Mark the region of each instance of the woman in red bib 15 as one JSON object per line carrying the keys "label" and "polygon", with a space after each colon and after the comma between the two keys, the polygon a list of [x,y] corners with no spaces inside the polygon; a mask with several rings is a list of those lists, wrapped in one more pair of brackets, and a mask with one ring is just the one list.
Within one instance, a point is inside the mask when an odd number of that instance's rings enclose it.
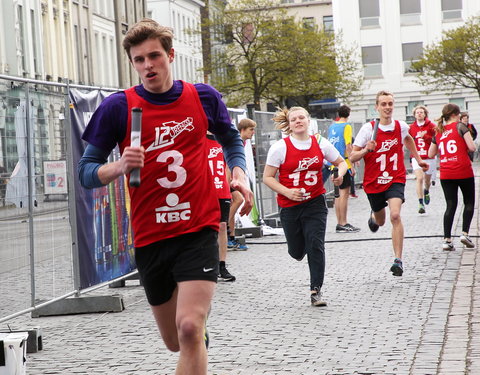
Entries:
{"label": "woman in red bib 15", "polygon": [[458,187],[462,191],[464,206],[462,228],[462,234],[459,240],[468,248],[474,248],[475,244],[469,238],[468,234],[474,211],[475,193],[474,175],[472,165],[467,152],[476,150],[471,133],[463,122],[459,122],[460,116],[460,108],[455,104],[449,103],[444,106],[441,117],[437,120],[437,131],[428,152],[429,157],[433,157],[439,153],[440,157],[440,179],[446,202],[446,208],[443,221],[444,231],[444,241],[442,246],[443,250],[451,251],[455,249],[452,240],[451,232],[458,201]]}
{"label": "woman in red bib 15", "polygon": [[[289,109],[279,110],[273,118],[277,128],[283,131],[287,136],[273,144],[268,153],[262,181],[270,188],[277,193],[277,201],[280,208],[280,218],[287,242],[289,255],[300,262],[307,255],[310,273],[311,305],[316,306],[325,306],[326,302],[322,297],[321,289],[323,285],[325,269],[325,251],[324,246],[326,225],[328,210],[325,199],[325,190],[322,180],[322,170],[324,158],[338,167],[338,176],[333,179],[334,184],[338,186],[342,183],[343,177],[347,171],[347,165],[334,146],[325,138],[315,136],[309,134],[310,115],[303,107],[293,107]],[[278,181],[275,177],[278,171]]]}

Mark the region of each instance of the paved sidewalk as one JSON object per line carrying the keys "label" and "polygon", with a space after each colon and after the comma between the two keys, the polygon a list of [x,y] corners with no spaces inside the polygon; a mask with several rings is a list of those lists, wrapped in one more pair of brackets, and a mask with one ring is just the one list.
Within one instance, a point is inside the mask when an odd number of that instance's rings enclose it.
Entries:
{"label": "paved sidewalk", "polygon": [[[358,233],[336,234],[334,209],[330,209],[327,227],[327,266],[324,290],[328,304],[326,308],[310,307],[308,269],[306,260],[298,263],[288,256],[284,236],[273,236],[247,240],[248,252],[228,252],[229,269],[238,279],[233,283],[219,283],[208,325],[211,337],[209,374],[224,375],[243,374],[247,375],[320,374],[330,375],[373,374],[417,375],[438,374],[447,375],[480,374],[480,256],[478,250],[467,250],[455,239],[457,250],[453,252],[442,252],[442,217],[445,206],[440,183],[430,189],[432,200],[425,215],[419,215],[413,180],[408,180],[402,214],[405,231],[403,278],[393,277],[389,271],[393,256],[389,222],[374,235],[367,229],[369,206],[363,190],[358,190],[359,198],[349,200],[349,222],[363,229]],[[44,350],[27,356],[27,373],[32,375],[59,374],[173,374],[178,355],[167,351],[159,336],[141,287],[131,280],[124,289],[101,289],[96,294],[122,293],[127,308],[120,313],[75,315],[32,319],[28,316],[22,316],[8,322],[12,329],[42,327]],[[480,218],[478,200],[480,167],[476,164],[477,201],[471,234],[478,247]],[[457,237],[461,231],[459,213],[463,205],[459,204],[454,233]]]}

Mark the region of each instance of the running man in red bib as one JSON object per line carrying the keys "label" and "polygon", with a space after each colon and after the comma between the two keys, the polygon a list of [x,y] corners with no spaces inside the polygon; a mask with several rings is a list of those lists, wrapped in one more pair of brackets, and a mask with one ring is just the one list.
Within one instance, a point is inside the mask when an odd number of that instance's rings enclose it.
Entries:
{"label": "running man in red bib", "polygon": [[436,135],[429,149],[429,156],[432,157],[439,153],[440,155],[440,179],[446,202],[446,208],[443,221],[444,233],[444,241],[442,246],[443,250],[450,251],[455,249],[453,244],[451,232],[458,201],[458,190],[460,187],[463,197],[464,209],[462,217],[462,234],[459,240],[468,248],[474,248],[475,244],[471,240],[468,235],[469,230],[474,213],[475,197],[475,189],[474,174],[471,161],[468,152],[475,152],[475,144],[471,133],[466,125],[460,121],[460,108],[455,104],[449,103],[443,107],[442,116],[437,120],[438,126]]}
{"label": "running man in red bib", "polygon": [[423,215],[426,211],[424,206],[430,204],[430,189],[432,178],[436,171],[436,157],[432,158],[428,158],[428,151],[434,135],[436,125],[428,119],[428,111],[426,107],[421,105],[414,108],[413,113],[415,120],[410,126],[409,133],[414,140],[418,153],[422,159],[429,165],[429,169],[425,173],[423,170],[418,164],[415,159],[412,159],[412,168],[416,178],[416,190],[419,203],[419,207],[418,212]]}
{"label": "running man in red bib", "polygon": [[219,254],[219,270],[218,279],[222,281],[232,282],[236,280],[236,277],[231,274],[226,267],[227,248],[228,242],[227,224],[229,217],[230,208],[232,197],[230,190],[230,186],[228,182],[227,173],[227,169],[225,164],[224,155],[221,145],[216,141],[214,135],[207,131],[208,159],[209,167],[214,179],[214,183],[219,201],[220,209],[220,223],[218,236]]}
{"label": "running man in red bib", "polygon": [[369,122],[363,125],[356,137],[350,157],[350,162],[355,162],[363,158],[365,165],[364,179],[363,186],[368,198],[372,210],[368,222],[369,227],[372,232],[376,232],[380,226],[385,225],[386,215],[385,207],[389,206],[390,220],[392,224],[392,242],[395,259],[390,269],[394,276],[402,276],[403,272],[402,254],[403,250],[404,230],[400,214],[402,205],[404,201],[404,191],[406,179],[406,170],[404,162],[403,145],[407,147],[412,156],[423,170],[427,170],[428,166],[418,154],[413,138],[408,134],[409,126],[403,121],[393,120],[394,98],[392,93],[385,91],[379,91],[376,97],[376,109],[379,114],[379,121],[376,139],[372,139],[374,134],[375,122]]}
{"label": "running man in red bib", "polygon": [[[219,93],[211,86],[173,80],[171,68],[175,55],[172,47],[173,31],[150,19],[144,19],[132,27],[125,36],[123,45],[132,65],[140,77],[142,84],[108,96],[94,113],[83,135],[88,144],[79,165],[80,183],[87,188],[102,186],[125,174],[129,179],[132,169],[141,168],[141,185],[130,190],[136,264],[152,311],[163,340],[170,351],[179,352],[176,375],[207,374],[208,361],[206,348],[207,338],[205,324],[216,285],[219,263],[217,237],[220,214],[218,199],[208,164],[206,130],[215,134],[224,148],[226,158],[233,175],[231,186],[241,192],[245,199],[241,214],[247,214],[253,205],[253,194],[244,182],[246,166],[243,147],[239,134],[230,121],[226,107]],[[141,147],[130,147],[131,111],[132,107],[139,107],[143,109]],[[121,151],[121,160],[107,163],[108,155],[118,143]]]}

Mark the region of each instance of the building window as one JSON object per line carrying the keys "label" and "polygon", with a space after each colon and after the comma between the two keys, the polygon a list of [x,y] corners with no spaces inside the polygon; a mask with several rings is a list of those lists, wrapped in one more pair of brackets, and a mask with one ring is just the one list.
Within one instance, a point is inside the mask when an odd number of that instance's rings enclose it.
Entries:
{"label": "building window", "polygon": [[400,7],[401,25],[411,25],[420,24],[420,17],[421,11],[420,0],[400,0]]}
{"label": "building window", "polygon": [[310,29],[314,29],[315,23],[314,17],[303,17],[302,22],[304,27]]}
{"label": "building window", "polygon": [[285,4],[290,3],[294,3],[294,0],[282,0],[281,2]]}
{"label": "building window", "polygon": [[32,35],[33,55],[34,73],[37,74],[39,73],[38,59],[38,51],[36,35],[36,19],[34,10],[30,10],[30,19],[31,31]]}
{"label": "building window", "polygon": [[326,32],[333,32],[334,30],[333,20],[333,16],[323,16],[323,30]]}
{"label": "building window", "polygon": [[417,42],[415,43],[406,43],[402,44],[402,50],[404,69],[404,73],[414,73],[418,71],[412,68],[412,63],[419,60],[421,58],[423,49],[423,42]]}
{"label": "building window", "polygon": [[22,5],[18,5],[17,8],[18,25],[19,35],[19,39],[18,52],[21,58],[21,73],[24,74],[26,73],[26,68],[25,43],[24,26],[23,13],[23,9]]}
{"label": "building window", "polygon": [[364,74],[365,78],[382,77],[382,51],[381,46],[369,46],[367,47],[362,47],[362,61],[364,68]]}
{"label": "building window", "polygon": [[83,65],[82,52],[81,39],[79,33],[78,25],[73,25],[74,31],[74,37],[75,45],[74,47],[77,63],[79,79],[79,82],[84,83]]}
{"label": "building window", "polygon": [[442,0],[441,5],[442,3],[442,17],[444,21],[446,21],[457,20],[462,19],[462,0]]}
{"label": "building window", "polygon": [[447,102],[458,105],[461,111],[464,111],[466,107],[465,104],[465,98],[452,98]]}
{"label": "building window", "polygon": [[379,4],[378,0],[359,0],[359,7],[361,23],[361,27],[374,27],[379,26]]}
{"label": "building window", "polygon": [[377,118],[378,117],[378,113],[376,109],[375,103],[370,103],[366,111],[366,119],[367,121],[371,121]]}

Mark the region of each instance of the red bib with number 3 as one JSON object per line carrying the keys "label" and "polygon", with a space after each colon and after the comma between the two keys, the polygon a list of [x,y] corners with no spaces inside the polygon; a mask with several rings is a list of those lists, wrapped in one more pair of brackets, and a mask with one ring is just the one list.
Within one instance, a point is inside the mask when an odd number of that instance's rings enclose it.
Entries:
{"label": "red bib with number 3", "polygon": [[129,188],[131,203],[131,215],[135,247],[141,247],[157,241],[197,231],[208,227],[218,231],[220,214],[218,201],[211,174],[208,170],[206,135],[208,122],[196,90],[192,84],[183,82],[183,92],[175,102],[165,105],[156,105],[148,102],[137,94],[133,87],[125,91],[128,104],[128,122],[126,136],[120,146],[121,153],[130,144],[131,112],[132,107],[139,107],[143,109],[141,143],[145,150],[145,163],[141,171],[141,185],[137,188]]}

